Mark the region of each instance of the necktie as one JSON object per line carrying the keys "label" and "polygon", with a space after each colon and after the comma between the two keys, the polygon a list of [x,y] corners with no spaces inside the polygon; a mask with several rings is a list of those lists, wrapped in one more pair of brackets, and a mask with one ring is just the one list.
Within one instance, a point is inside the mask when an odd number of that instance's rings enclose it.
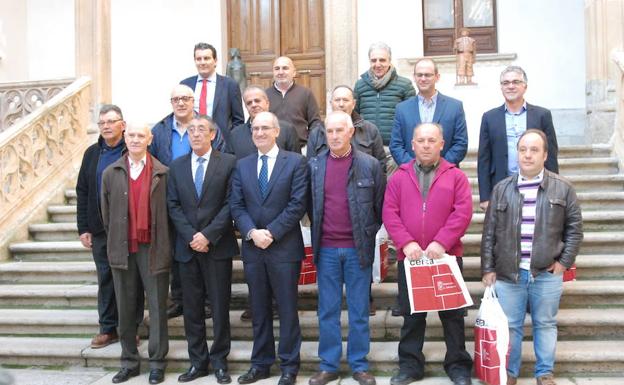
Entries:
{"label": "necktie", "polygon": [[263,198],[267,197],[266,196],[268,185],[268,157],[267,155],[263,155],[261,156],[262,164],[259,175],[259,185],[261,193]]}
{"label": "necktie", "polygon": [[194,182],[195,183],[195,187],[197,194],[198,199],[201,195],[204,178],[204,168],[203,163],[205,159],[199,156],[197,160],[198,164],[196,170]]}
{"label": "necktie", "polygon": [[207,105],[206,107],[207,99],[207,79],[203,79],[202,82],[202,87],[200,95],[199,107],[199,111],[200,115],[207,115]]}

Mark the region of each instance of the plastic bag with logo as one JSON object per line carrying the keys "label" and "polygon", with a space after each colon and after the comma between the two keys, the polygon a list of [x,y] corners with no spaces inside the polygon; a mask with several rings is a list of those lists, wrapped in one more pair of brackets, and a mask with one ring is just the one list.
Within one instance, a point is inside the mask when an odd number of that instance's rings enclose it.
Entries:
{"label": "plastic bag with logo", "polygon": [[475,323],[474,333],[475,339],[474,364],[476,377],[482,381],[490,385],[504,385],[507,381],[506,362],[509,343],[509,332],[507,319],[499,302],[493,285],[486,287]]}

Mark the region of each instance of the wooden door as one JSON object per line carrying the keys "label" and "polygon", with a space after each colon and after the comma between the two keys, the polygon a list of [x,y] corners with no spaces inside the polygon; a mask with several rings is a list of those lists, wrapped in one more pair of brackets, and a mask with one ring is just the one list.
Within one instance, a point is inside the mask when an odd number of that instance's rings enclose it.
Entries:
{"label": "wooden door", "polygon": [[228,48],[235,47],[240,49],[242,60],[246,63],[248,84],[257,84],[268,88],[272,83],[272,61],[279,56],[287,56],[292,59],[297,69],[296,83],[311,88],[319,104],[320,112],[324,115],[326,102],[323,0],[230,0],[228,4]]}

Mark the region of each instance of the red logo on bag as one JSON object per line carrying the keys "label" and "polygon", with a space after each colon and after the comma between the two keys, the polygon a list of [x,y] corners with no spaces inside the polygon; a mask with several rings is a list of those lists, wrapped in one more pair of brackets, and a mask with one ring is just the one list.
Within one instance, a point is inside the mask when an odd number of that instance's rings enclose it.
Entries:
{"label": "red logo on bag", "polygon": [[436,296],[440,296],[456,294],[461,293],[461,289],[458,285],[452,274],[448,273],[449,274],[445,274],[433,275],[432,278],[434,283],[435,291]]}

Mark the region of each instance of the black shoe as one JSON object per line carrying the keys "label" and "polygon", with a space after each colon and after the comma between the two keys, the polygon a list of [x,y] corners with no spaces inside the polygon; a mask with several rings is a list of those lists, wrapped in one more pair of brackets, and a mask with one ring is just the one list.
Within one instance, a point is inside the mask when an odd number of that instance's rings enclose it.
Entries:
{"label": "black shoe", "polygon": [[228,370],[222,369],[217,369],[215,372],[215,376],[219,384],[228,384],[232,381],[231,377],[227,371]]}
{"label": "black shoe", "polygon": [[391,315],[394,317],[402,316],[401,311],[398,305],[394,305],[391,310]]}
{"label": "black shoe", "polygon": [[159,384],[165,380],[165,371],[162,369],[152,369],[151,371],[150,369],[149,382],[151,384]]}
{"label": "black shoe", "polygon": [[208,370],[203,370],[199,369],[194,366],[191,366],[185,373],[181,374],[178,378],[178,382],[189,382],[201,377],[204,377],[208,375]]}
{"label": "black shoe", "polygon": [[174,303],[167,309],[167,315],[168,319],[174,318],[178,317],[183,314],[183,309],[182,305]]}
{"label": "black shoe", "polygon": [[297,375],[293,373],[283,373],[280,378],[278,382],[278,385],[295,385]]}
{"label": "black shoe", "polygon": [[212,318],[213,314],[212,313],[212,309],[210,305],[208,304],[206,304],[204,308],[205,312],[205,319],[209,319]]}
{"label": "black shoe", "polygon": [[406,385],[412,382],[418,381],[422,379],[423,378],[422,374],[421,376],[417,376],[415,377],[408,374],[399,372],[398,374],[392,377],[391,376],[390,383],[392,385]]}
{"label": "black shoe", "polygon": [[244,313],[241,313],[240,320],[244,322],[248,322],[252,320],[252,313],[250,309],[246,309],[242,312]]}
{"label": "black shoe", "polygon": [[135,377],[139,375],[139,370],[138,368],[134,369],[125,368],[121,368],[117,374],[112,378],[112,383],[122,383],[128,381],[130,378]]}
{"label": "black shoe", "polygon": [[252,367],[248,372],[242,375],[238,379],[238,384],[250,384],[255,382],[259,380],[269,378],[269,371],[262,371],[258,368]]}
{"label": "black shoe", "polygon": [[463,377],[457,377],[452,380],[454,385],[472,385],[472,382],[470,377],[466,376],[461,376]]}

